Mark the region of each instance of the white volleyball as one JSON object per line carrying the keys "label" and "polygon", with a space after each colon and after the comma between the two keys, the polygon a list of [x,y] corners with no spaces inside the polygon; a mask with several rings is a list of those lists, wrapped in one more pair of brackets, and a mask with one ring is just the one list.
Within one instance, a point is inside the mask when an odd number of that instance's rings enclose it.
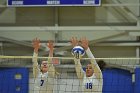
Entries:
{"label": "white volleyball", "polygon": [[84,48],[83,48],[80,46],[76,46],[72,49],[71,53],[72,51],[72,55],[73,55],[77,58],[82,58],[80,57],[84,56],[85,52]]}

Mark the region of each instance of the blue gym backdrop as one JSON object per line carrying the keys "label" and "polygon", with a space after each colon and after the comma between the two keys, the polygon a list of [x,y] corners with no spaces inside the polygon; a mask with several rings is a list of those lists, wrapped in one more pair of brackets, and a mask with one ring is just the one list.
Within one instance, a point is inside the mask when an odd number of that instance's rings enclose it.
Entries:
{"label": "blue gym backdrop", "polygon": [[[135,71],[135,81],[133,84],[132,79],[132,73],[129,72],[129,71],[118,69],[105,69],[103,72],[103,78],[104,82],[103,87],[103,93],[140,93],[140,68],[136,68]],[[27,68],[0,68],[0,93],[29,93],[29,72]]]}

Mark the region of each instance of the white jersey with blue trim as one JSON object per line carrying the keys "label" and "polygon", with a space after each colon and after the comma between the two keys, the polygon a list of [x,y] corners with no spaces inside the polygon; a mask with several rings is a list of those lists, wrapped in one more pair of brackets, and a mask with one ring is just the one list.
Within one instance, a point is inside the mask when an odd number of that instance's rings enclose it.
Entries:
{"label": "white jersey with blue trim", "polygon": [[35,78],[34,91],[34,93],[53,93],[53,91],[54,79],[48,76],[48,72],[45,73],[39,72],[38,76]]}
{"label": "white jersey with blue trim", "polygon": [[96,77],[94,73],[91,77],[86,77],[86,74],[85,74],[83,79],[82,86],[82,91],[84,91],[84,93],[102,93],[102,81],[99,81]]}
{"label": "white jersey with blue trim", "polygon": [[102,93],[103,81],[102,73],[95,59],[95,58],[91,52],[89,48],[86,50],[86,54],[87,54],[89,58],[93,58],[94,63],[97,68],[98,68],[100,73],[99,72],[100,76],[98,79],[95,74],[94,72],[93,75],[90,77],[86,77],[86,73],[84,71],[83,83],[82,81],[82,86],[84,93]]}
{"label": "white jersey with blue trim", "polygon": [[52,66],[48,69],[52,69],[48,71],[49,72],[43,73],[41,72],[39,68],[38,62],[37,61],[38,53],[35,53],[34,51],[32,60],[33,64],[33,69],[34,83],[34,87],[33,91],[35,91],[32,93],[53,93],[54,79],[55,81],[54,75],[53,77],[54,72],[53,74],[54,71],[54,68],[51,67],[54,65],[50,65]]}

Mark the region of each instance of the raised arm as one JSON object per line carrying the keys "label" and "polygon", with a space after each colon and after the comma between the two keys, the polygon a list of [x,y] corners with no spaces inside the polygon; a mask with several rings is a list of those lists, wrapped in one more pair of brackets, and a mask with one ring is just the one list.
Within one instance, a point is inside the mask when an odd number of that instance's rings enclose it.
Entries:
{"label": "raised arm", "polygon": [[54,49],[53,41],[49,41],[47,44],[48,49],[49,47],[49,52],[48,65],[49,69],[48,72],[49,76],[55,77],[55,67],[54,67],[52,62],[53,60],[52,61],[53,53],[53,47]]}
{"label": "raised arm", "polygon": [[[76,59],[74,56],[74,60],[76,72],[77,76],[80,80],[81,81],[82,80],[84,76],[84,72],[82,66],[80,62],[80,59]],[[76,37],[72,37],[71,39],[71,43],[73,47],[79,44],[77,43],[79,42]]]}
{"label": "raised arm", "polygon": [[40,47],[40,40],[37,38],[36,37],[33,41],[33,45],[34,51],[32,60],[33,64],[33,75],[35,79],[40,71],[39,66],[38,68],[38,63],[37,59],[38,55],[38,50]]}
{"label": "raised arm", "polygon": [[47,47],[49,48],[49,52],[48,65],[51,66],[52,66],[52,62],[53,52],[54,44],[53,46],[53,41],[48,40],[50,41],[47,43]]}
{"label": "raised arm", "polygon": [[86,38],[82,38],[81,40],[81,44],[84,48],[86,51],[87,56],[90,58],[92,58],[90,61],[92,65],[92,67],[94,70],[95,75],[97,78],[97,79],[101,80],[102,78],[102,74],[101,70],[98,65],[93,54],[92,53],[88,45],[88,40]]}

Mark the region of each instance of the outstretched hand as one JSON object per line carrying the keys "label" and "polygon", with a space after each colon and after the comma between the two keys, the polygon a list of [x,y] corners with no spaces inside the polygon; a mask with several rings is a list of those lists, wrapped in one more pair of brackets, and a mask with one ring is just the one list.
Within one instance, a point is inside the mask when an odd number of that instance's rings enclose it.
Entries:
{"label": "outstretched hand", "polygon": [[48,44],[47,42],[47,46],[49,49],[52,56],[53,53],[54,45],[52,40],[49,40]]}
{"label": "outstretched hand", "polygon": [[32,44],[33,42],[33,47],[35,52],[38,53],[38,49],[40,48],[40,39],[36,38],[34,40],[33,38]]}
{"label": "outstretched hand", "polygon": [[89,46],[88,47],[89,42],[86,38],[86,37],[82,38],[81,39],[81,46],[86,50],[87,50]]}
{"label": "outstretched hand", "polygon": [[54,45],[52,40],[49,40],[47,44],[47,47],[51,50],[53,50]]}
{"label": "outstretched hand", "polygon": [[89,42],[86,38],[86,37],[80,39],[80,41],[76,38],[78,37],[72,37],[71,39],[71,43],[73,47],[77,46],[78,45],[82,46],[85,50],[87,50],[89,46],[88,47],[89,43]]}
{"label": "outstretched hand", "polygon": [[78,42],[77,37],[72,37],[71,39],[71,43],[73,47],[78,45],[79,40]]}

